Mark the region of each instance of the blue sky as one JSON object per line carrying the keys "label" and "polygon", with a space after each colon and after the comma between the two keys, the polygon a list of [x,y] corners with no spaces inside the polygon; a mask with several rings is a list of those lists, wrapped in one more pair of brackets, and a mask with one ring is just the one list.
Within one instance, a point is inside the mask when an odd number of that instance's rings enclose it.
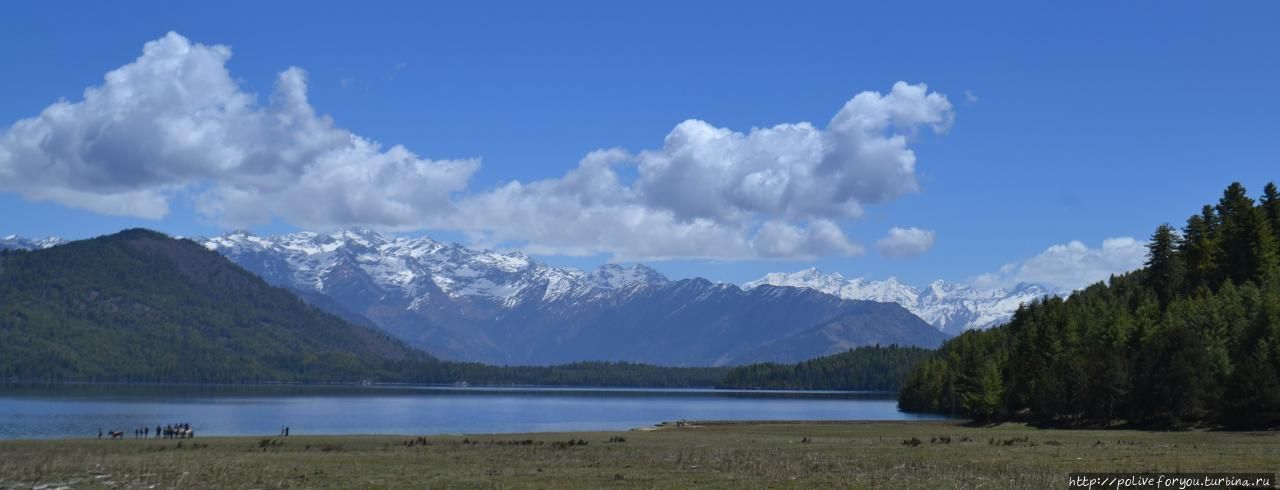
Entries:
{"label": "blue sky", "polygon": [[[669,275],[741,282],[769,272],[809,268],[923,284],[938,278],[1000,285],[1023,279],[1070,285],[1141,262],[1134,244],[1108,238],[1134,237],[1139,243],[1161,222],[1179,223],[1235,180],[1256,192],[1280,169],[1280,100],[1271,94],[1280,77],[1280,33],[1273,27],[1280,7],[1273,3],[1110,2],[1057,4],[939,2],[903,8],[885,3],[618,2],[371,4],[280,2],[196,5],[20,2],[7,5],[0,26],[0,128],[6,128],[9,157],[0,148],[0,235],[87,237],[137,225],[186,236],[216,234],[253,214],[247,228],[264,234],[352,223],[465,242],[527,247],[549,263],[582,267],[638,257]],[[268,106],[281,72],[295,66],[304,71],[308,107],[332,119],[332,126],[383,146],[365,156],[381,161],[398,144],[443,177],[404,180],[388,199],[412,202],[407,209],[382,207],[366,187],[358,206],[315,212],[324,197],[299,189],[238,202],[222,193],[214,206],[196,197],[227,186],[255,188],[239,176],[192,164],[181,172],[147,167],[171,165],[173,156],[135,155],[126,143],[153,144],[157,134],[109,125],[117,105],[77,113],[50,143],[20,146],[45,130],[9,127],[60,101],[82,103],[85,88],[104,85],[104,74],[138,60],[146,43],[163,39],[171,30],[193,45],[230,47],[224,69],[258,110]],[[693,202],[663,183],[679,183],[679,155],[661,155],[665,138],[689,118],[739,133],[786,123],[810,122],[820,134],[847,101],[868,90],[887,97],[899,81],[945,98],[948,106],[910,106],[949,118],[949,125],[921,116],[881,135],[902,134],[916,161],[908,180],[853,192],[862,213],[822,209],[821,181],[781,202],[742,204],[734,194]],[[608,224],[635,218],[611,208],[667,218],[676,229],[698,218],[719,228],[698,246],[633,247],[662,237],[594,237],[567,215],[538,211],[512,218],[500,208],[560,199],[575,168],[590,151],[619,148],[626,162],[605,165],[636,196],[612,208],[583,207]],[[113,202],[125,190],[163,197],[163,218],[132,205],[124,217]],[[876,244],[895,227],[933,233],[932,245],[910,242],[883,255]],[[66,155],[49,145],[65,144],[87,160],[60,172],[35,170]],[[804,148],[788,153],[764,139],[750,150],[803,161]],[[728,153],[703,154],[695,163],[713,166],[750,151],[737,147]],[[92,135],[116,130],[111,152],[93,144]],[[855,172],[865,163],[850,156],[851,183],[879,181]],[[525,185],[519,199],[494,191],[514,180]],[[660,167],[668,172],[640,186],[640,169]],[[758,239],[769,222],[783,230],[767,244]],[[830,222],[843,237],[818,233]],[[272,145],[241,134],[236,142]],[[571,194],[584,203],[596,195]],[[545,190],[526,185],[548,180]]]}

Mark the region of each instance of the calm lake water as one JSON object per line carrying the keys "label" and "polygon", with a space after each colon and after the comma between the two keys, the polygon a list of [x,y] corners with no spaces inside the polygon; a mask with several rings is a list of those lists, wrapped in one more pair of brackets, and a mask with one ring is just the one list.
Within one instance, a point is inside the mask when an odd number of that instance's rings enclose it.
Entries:
{"label": "calm lake water", "polygon": [[274,435],[287,425],[293,434],[413,434],[492,433],[630,429],[678,419],[715,420],[899,420],[935,418],[929,415],[901,413],[892,395],[881,393],[764,391],[552,388],[465,388],[405,386],[383,387],[171,386],[140,385],[0,385],[0,439],[96,437],[98,430],[123,430],[130,438],[135,427],[190,423],[196,435]]}

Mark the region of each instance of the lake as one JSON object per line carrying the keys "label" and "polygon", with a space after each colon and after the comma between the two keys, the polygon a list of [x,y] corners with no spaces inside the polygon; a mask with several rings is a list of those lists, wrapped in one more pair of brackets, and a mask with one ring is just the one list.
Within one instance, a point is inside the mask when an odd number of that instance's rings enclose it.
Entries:
{"label": "lake", "polygon": [[413,435],[608,430],[625,430],[675,420],[902,420],[938,418],[932,415],[901,413],[892,394],[859,392],[753,391],[694,389],[499,388],[407,386],[337,387],[299,386],[85,385],[0,385],[0,439],[96,437],[98,430],[123,430],[130,438],[135,427],[190,423],[196,435],[277,435],[283,426],[289,426],[292,435],[323,434],[396,434]]}

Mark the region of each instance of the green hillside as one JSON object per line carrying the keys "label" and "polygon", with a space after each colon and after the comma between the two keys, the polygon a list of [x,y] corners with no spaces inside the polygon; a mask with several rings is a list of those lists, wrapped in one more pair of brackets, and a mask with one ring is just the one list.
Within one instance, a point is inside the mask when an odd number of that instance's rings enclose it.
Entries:
{"label": "green hillside", "polygon": [[962,414],[983,422],[1020,418],[1055,426],[1107,426],[1122,423],[1143,427],[1280,427],[1280,196],[1274,184],[1268,185],[1257,204],[1239,183],[1228,186],[1219,202],[1190,217],[1180,234],[1167,224],[1157,228],[1151,239],[1146,267],[1079,291],[1066,299],[1050,298],[1022,307],[1008,324],[987,331],[966,333],[946,343],[941,350],[913,370],[899,398],[904,409]]}
{"label": "green hillside", "polygon": [[341,381],[394,376],[383,368],[390,361],[421,361],[427,357],[376,331],[352,325],[307,305],[287,291],[273,287],[192,241],[172,239],[148,230],[129,230],[113,235],[75,242],[40,251],[0,251],[0,378],[111,381]]}

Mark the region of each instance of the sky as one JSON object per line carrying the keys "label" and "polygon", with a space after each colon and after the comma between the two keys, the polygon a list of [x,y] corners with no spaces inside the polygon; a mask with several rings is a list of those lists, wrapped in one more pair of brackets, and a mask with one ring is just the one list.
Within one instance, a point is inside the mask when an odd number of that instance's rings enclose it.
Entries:
{"label": "sky", "polygon": [[1280,3],[1262,2],[913,3],[908,7],[881,2],[448,2],[8,3],[0,23],[0,235],[83,238],[141,226],[180,236],[209,236],[237,228],[268,234],[358,226],[497,249],[521,249],[551,264],[586,268],[605,262],[643,262],[669,275],[741,283],[771,272],[808,268],[920,285],[939,279],[995,288],[1025,281],[1074,288],[1141,265],[1145,240],[1159,223],[1179,224],[1236,180],[1255,193],[1280,174],[1280,100],[1272,94],[1280,78]]}

